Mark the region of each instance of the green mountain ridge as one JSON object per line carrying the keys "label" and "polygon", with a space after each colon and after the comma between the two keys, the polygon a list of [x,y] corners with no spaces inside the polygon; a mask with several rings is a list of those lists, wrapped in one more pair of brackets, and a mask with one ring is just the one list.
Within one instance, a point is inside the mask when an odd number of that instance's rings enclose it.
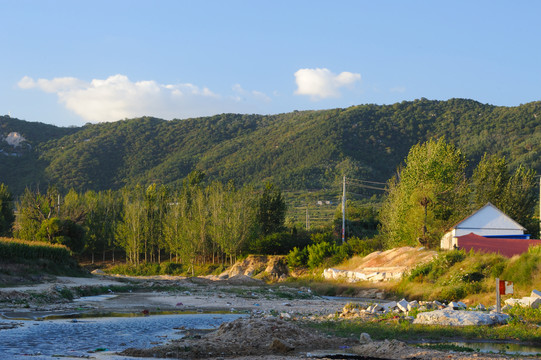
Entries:
{"label": "green mountain ridge", "polygon": [[19,132],[31,144],[17,156],[0,155],[0,182],[6,183],[14,193],[21,193],[25,187],[55,185],[62,189],[93,190],[116,189],[126,185],[151,183],[178,184],[190,171],[199,170],[205,172],[209,180],[234,181],[237,185],[248,184],[259,186],[270,180],[284,189],[293,190],[320,189],[336,186],[343,175],[359,179],[384,182],[392,176],[413,145],[433,137],[445,136],[465,153],[473,167],[485,152],[505,155],[513,168],[523,163],[541,173],[541,102],[534,102],[514,107],[493,106],[466,99],[452,99],[445,101],[421,99],[388,105],[362,105],[341,109],[302,111],[267,116],[257,115],[224,114],[208,117],[169,121],[148,117],[120,121],[112,123],[90,124],[76,128],[63,128],[0,116],[0,135],[3,139],[10,132]]}

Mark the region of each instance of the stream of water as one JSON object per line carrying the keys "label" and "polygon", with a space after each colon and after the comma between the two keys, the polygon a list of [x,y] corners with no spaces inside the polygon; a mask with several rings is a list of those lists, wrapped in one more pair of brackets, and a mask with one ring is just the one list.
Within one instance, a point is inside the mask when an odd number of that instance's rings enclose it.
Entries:
{"label": "stream of water", "polygon": [[24,325],[19,327],[0,331],[0,359],[28,359],[30,355],[32,359],[41,360],[58,359],[52,355],[76,357],[85,357],[91,355],[93,351],[121,351],[129,347],[146,348],[167,343],[168,340],[182,338],[180,328],[191,329],[214,329],[224,322],[228,322],[247,315],[231,314],[183,314],[181,315],[161,315],[142,317],[99,318],[87,318],[79,320],[66,319],[37,321],[1,320],[4,325],[11,322]]}

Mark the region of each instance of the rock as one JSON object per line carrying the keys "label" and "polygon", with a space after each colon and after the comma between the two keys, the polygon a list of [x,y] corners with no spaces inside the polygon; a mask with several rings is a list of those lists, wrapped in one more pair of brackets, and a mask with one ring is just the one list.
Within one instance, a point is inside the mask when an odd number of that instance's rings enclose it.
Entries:
{"label": "rock", "polygon": [[291,315],[289,313],[285,312],[281,313],[280,314],[280,318],[288,320],[291,319]]}
{"label": "rock", "polygon": [[409,302],[407,307],[408,311],[411,311],[413,309],[419,308],[420,305],[419,304],[416,300]]}
{"label": "rock", "polygon": [[541,298],[537,297],[523,297],[523,298],[519,300],[519,304],[524,307],[529,307],[533,309],[536,309],[540,307],[541,303]]}
{"label": "rock", "polygon": [[92,271],[91,274],[96,275],[105,275],[105,271],[104,273],[101,269],[96,269]]}
{"label": "rock", "polygon": [[414,323],[412,322],[416,319],[412,316],[406,316],[405,315],[404,320],[409,322],[410,323]]}
{"label": "rock", "polygon": [[397,306],[401,311],[406,312],[408,311],[408,307],[409,303],[407,300],[403,299],[397,303]]}
{"label": "rock", "polygon": [[363,344],[364,344],[372,342],[371,336],[367,333],[361,333],[360,338],[360,343]]}
{"label": "rock", "polygon": [[511,298],[504,300],[504,303],[508,305],[513,306],[520,303],[520,299]]}
{"label": "rock", "polygon": [[394,309],[397,305],[398,304],[394,301],[392,301],[388,303],[385,303],[381,305],[384,310],[385,311]]}
{"label": "rock", "polygon": [[509,318],[509,315],[500,313],[488,314],[483,312],[459,310],[452,310],[446,309],[444,310],[438,310],[430,312],[419,313],[413,323],[416,324],[444,325],[455,326],[483,325],[506,324]]}
{"label": "rock", "polygon": [[535,290],[536,289],[532,290],[530,297],[533,298],[538,297],[536,298],[541,298],[541,291]]}
{"label": "rock", "polygon": [[480,311],[485,311],[486,309],[486,307],[482,304],[478,304],[475,308],[475,310]]}
{"label": "rock", "polygon": [[269,347],[271,350],[282,353],[286,353],[291,351],[295,348],[283,340],[276,338],[275,337]]}
{"label": "rock", "polygon": [[459,304],[456,302],[450,302],[448,305],[448,309],[458,310],[459,308]]}
{"label": "rock", "polygon": [[459,308],[466,309],[467,309],[467,305],[463,302],[460,301],[456,304],[458,304]]}
{"label": "rock", "polygon": [[511,307],[513,306],[511,306],[507,304],[501,308],[501,311],[507,311],[513,308]]}

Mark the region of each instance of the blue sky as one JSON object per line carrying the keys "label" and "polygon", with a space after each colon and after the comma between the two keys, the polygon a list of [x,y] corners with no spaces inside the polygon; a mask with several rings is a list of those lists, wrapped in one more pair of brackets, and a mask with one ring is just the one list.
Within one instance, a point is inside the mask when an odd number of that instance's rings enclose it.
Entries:
{"label": "blue sky", "polygon": [[513,106],[541,99],[541,26],[539,21],[540,1],[279,1],[224,1],[110,0],[104,1],[0,0],[0,113],[26,120],[65,126],[116,120],[146,115],[169,119],[212,115],[225,112],[270,114],[310,109],[324,109],[371,103],[387,104],[424,97],[430,99],[468,98],[495,105]]}

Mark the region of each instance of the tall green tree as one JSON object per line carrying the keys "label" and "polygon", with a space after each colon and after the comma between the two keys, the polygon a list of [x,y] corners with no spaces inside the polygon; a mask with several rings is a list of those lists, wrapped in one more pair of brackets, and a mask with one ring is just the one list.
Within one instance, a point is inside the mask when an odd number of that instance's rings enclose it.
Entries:
{"label": "tall green tree", "polygon": [[430,140],[425,143],[416,145],[411,148],[403,166],[397,175],[388,182],[388,192],[380,213],[381,229],[387,240],[388,245],[392,246],[415,245],[419,244],[431,247],[435,246],[447,228],[467,213],[468,197],[469,190],[465,175],[466,160],[460,151],[454,145],[447,143],[444,138]]}
{"label": "tall green tree", "polygon": [[256,217],[262,235],[268,235],[272,233],[279,232],[284,229],[285,217],[287,209],[287,206],[280,190],[272,183],[267,183],[263,192],[259,199]]}
{"label": "tall green tree", "polygon": [[516,221],[527,228],[530,232],[534,232],[536,227],[533,218],[535,211],[537,198],[536,195],[536,185],[535,172],[521,165],[513,172],[509,169],[509,165],[505,157],[494,155],[485,154],[473,172],[471,183],[473,195],[473,208],[477,209],[483,206],[489,201]]}
{"label": "tall green tree", "polygon": [[17,212],[15,223],[15,236],[22,239],[29,240],[35,240],[37,234],[41,227],[41,222],[58,216],[58,198],[59,194],[56,188],[50,186],[46,193],[42,194],[39,190],[33,191],[27,188],[22,196],[19,200],[16,206]]}
{"label": "tall green tree", "polygon": [[15,220],[13,200],[13,196],[9,191],[7,186],[2,183],[0,185],[0,236],[4,236],[6,237],[11,236],[12,232],[13,225]]}

